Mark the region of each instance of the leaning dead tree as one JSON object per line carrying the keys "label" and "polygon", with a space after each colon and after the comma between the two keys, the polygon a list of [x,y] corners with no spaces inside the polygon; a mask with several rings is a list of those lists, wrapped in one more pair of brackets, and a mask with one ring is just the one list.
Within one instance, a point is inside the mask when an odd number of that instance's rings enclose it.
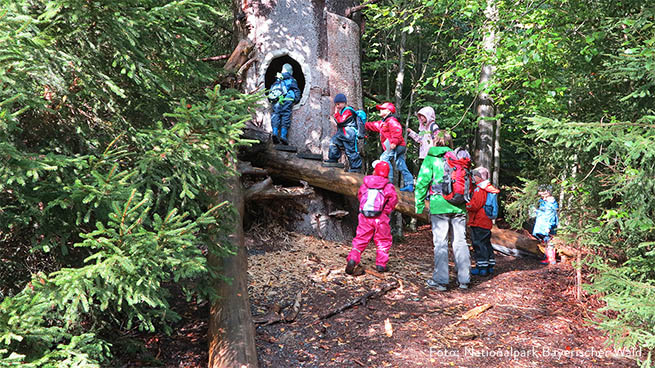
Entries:
{"label": "leaning dead tree", "polygon": [[226,239],[211,239],[215,243],[230,242],[235,253],[226,257],[214,257],[210,255],[208,261],[211,268],[221,273],[223,277],[216,276],[213,281],[214,289],[218,295],[218,299],[213,302],[211,306],[209,324],[209,360],[208,367],[214,368],[221,367],[239,367],[252,368],[257,367],[257,355],[255,347],[255,332],[250,309],[247,286],[247,257],[244,240],[243,223],[243,218],[245,206],[245,198],[239,177],[235,176],[231,179],[229,191],[216,196],[217,202],[229,201],[237,212],[233,233]]}
{"label": "leaning dead tree", "polygon": [[[293,153],[279,151],[269,148],[252,157],[252,164],[265,169],[270,175],[295,180],[304,181],[312,186],[348,196],[356,197],[364,175],[355,173],[345,172],[341,169],[322,167],[320,162],[299,158]],[[414,193],[397,191],[399,200],[395,210],[405,215],[417,218],[426,222],[430,221],[426,213],[415,214]]]}

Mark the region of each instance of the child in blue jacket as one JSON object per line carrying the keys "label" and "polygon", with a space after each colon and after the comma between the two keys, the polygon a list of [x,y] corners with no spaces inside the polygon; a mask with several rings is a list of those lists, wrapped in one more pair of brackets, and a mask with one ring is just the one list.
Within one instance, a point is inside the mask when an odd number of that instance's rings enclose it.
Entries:
{"label": "child in blue jacket", "polygon": [[538,189],[538,193],[541,198],[537,209],[535,223],[532,234],[532,235],[544,243],[546,250],[546,259],[541,263],[548,264],[556,264],[555,247],[549,244],[552,236],[556,234],[556,230],[559,222],[558,219],[558,212],[559,206],[552,194],[552,187],[549,185],[540,185]]}
{"label": "child in blue jacket", "polygon": [[272,129],[272,139],[275,144],[281,143],[288,146],[288,132],[291,122],[292,106],[300,100],[301,94],[297,82],[292,76],[293,70],[292,66],[287,63],[282,66],[282,72],[277,74],[277,79],[270,88],[268,98],[272,105],[271,125]]}

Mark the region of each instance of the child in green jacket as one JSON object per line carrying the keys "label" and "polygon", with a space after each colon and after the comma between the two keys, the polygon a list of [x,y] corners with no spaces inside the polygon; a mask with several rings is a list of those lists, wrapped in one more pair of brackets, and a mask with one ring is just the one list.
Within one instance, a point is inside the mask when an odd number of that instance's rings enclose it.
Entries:
{"label": "child in green jacket", "polygon": [[430,148],[420,168],[415,190],[415,205],[416,213],[423,213],[425,206],[424,202],[434,184],[440,184],[434,186],[435,190],[430,195],[430,218],[432,227],[434,251],[434,268],[432,277],[427,280],[427,285],[439,291],[446,291],[448,283],[448,232],[452,229],[453,240],[452,244],[458,276],[459,288],[467,289],[470,282],[470,258],[468,246],[466,242],[466,210],[464,206],[456,206],[446,201],[439,190],[444,174],[444,154],[452,150],[452,137],[446,131],[435,131],[434,136],[434,147]]}

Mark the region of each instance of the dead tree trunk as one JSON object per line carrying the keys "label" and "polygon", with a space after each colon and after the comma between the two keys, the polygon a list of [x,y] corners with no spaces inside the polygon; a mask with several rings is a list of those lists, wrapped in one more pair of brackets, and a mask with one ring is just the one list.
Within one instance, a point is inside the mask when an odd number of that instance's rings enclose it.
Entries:
{"label": "dead tree trunk", "polygon": [[[231,180],[230,189],[221,200],[226,200],[233,204],[238,213],[234,226],[235,230],[227,239],[233,246],[235,254],[225,257],[215,257],[210,255],[208,260],[211,267],[218,270],[224,278],[217,278],[213,281],[219,298],[211,305],[209,324],[209,362],[208,367],[213,368],[243,367],[254,368],[258,367],[255,340],[255,333],[250,308],[247,286],[247,256],[244,243],[243,225],[244,203],[244,196],[239,177],[235,176]],[[217,243],[225,240],[213,238]]]}

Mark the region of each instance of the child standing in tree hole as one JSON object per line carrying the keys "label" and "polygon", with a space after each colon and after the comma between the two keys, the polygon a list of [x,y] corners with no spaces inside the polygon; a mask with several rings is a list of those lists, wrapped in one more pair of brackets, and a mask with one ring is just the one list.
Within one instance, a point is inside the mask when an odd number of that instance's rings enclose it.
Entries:
{"label": "child standing in tree hole", "polygon": [[392,244],[392,239],[389,215],[398,202],[397,194],[394,185],[388,181],[390,166],[386,161],[374,161],[374,174],[365,176],[358,192],[358,198],[360,202],[356,235],[352,242],[352,249],[347,258],[347,265],[345,270],[346,274],[353,274],[355,267],[360,263],[361,255],[372,238],[376,246],[376,271],[381,272],[386,272],[389,258],[389,251]]}

